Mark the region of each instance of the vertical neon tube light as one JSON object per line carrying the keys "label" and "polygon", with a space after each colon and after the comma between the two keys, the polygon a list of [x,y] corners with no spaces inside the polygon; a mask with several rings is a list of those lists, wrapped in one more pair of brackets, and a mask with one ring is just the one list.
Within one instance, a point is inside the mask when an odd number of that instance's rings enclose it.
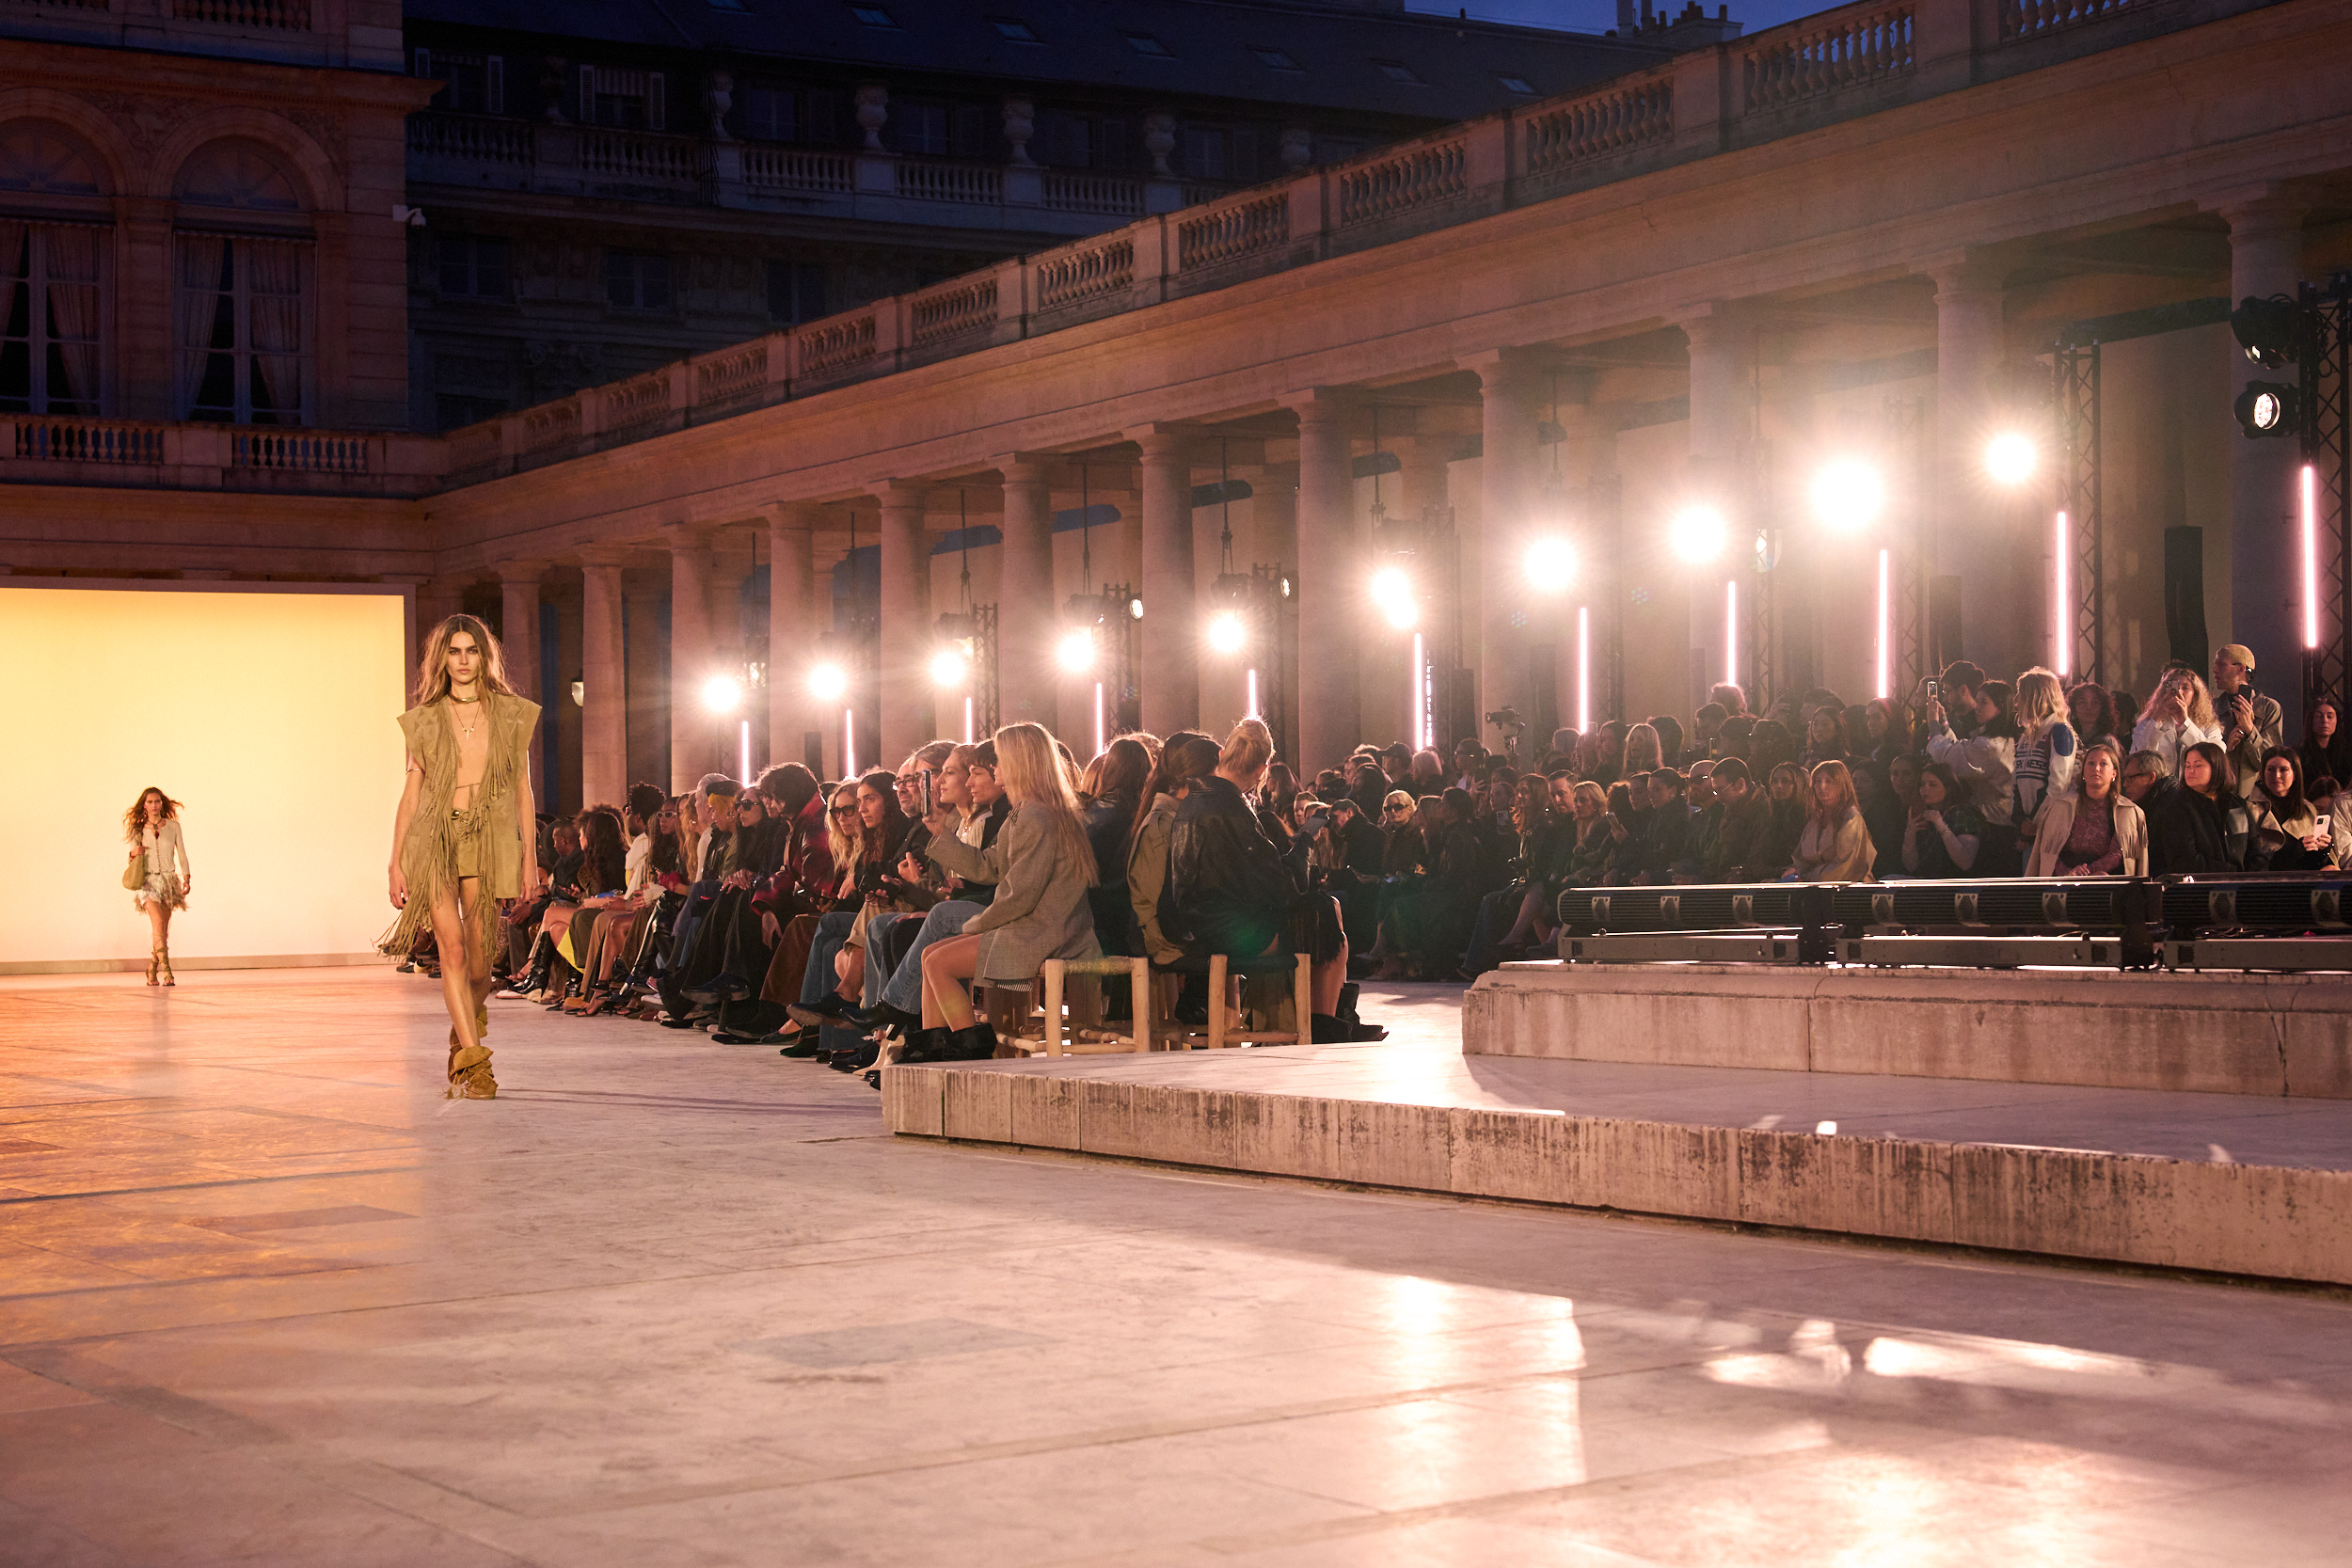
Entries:
{"label": "vertical neon tube light", "polygon": [[752,748],[750,721],[746,719],[740,722],[739,749],[741,772],[739,778],[747,789],[752,782]]}
{"label": "vertical neon tube light", "polygon": [[1259,673],[1254,667],[1247,670],[1246,684],[1246,718],[1263,718],[1259,693]]}
{"label": "vertical neon tube light", "polygon": [[2315,466],[2306,463],[2299,471],[2302,623],[2302,643],[2306,650],[2316,649],[2320,643],[2317,576],[2318,531]]}
{"label": "vertical neon tube light", "polygon": [[963,742],[967,745],[975,743],[975,699],[968,695],[963,700]]}
{"label": "vertical neon tube light", "polygon": [[1590,675],[1591,643],[1590,636],[1591,623],[1589,606],[1580,606],[1578,612],[1577,636],[1577,728],[1581,734],[1590,733],[1591,725],[1591,686]]}
{"label": "vertical neon tube light", "polygon": [[2072,635],[2071,532],[2068,514],[2062,510],[2057,513],[2054,529],[2054,578],[2053,661],[2055,673],[2062,679],[2070,675],[2074,639]]}
{"label": "vertical neon tube light", "polygon": [[1099,755],[1106,747],[1105,721],[1103,683],[1098,681],[1094,684],[1093,696],[1093,715],[1094,752]]}
{"label": "vertical neon tube light", "polygon": [[1737,579],[1726,582],[1725,617],[1725,664],[1723,678],[1728,684],[1741,684],[1740,677],[1740,613]]}
{"label": "vertical neon tube light", "polygon": [[1891,563],[1889,548],[1880,548],[1877,563],[1875,638],[1875,694],[1881,701],[1890,698]]}
{"label": "vertical neon tube light", "polygon": [[843,718],[843,740],[844,778],[853,780],[857,775],[854,732],[854,709],[845,707]]}
{"label": "vertical neon tube light", "polygon": [[1417,631],[1412,638],[1411,671],[1411,691],[1409,703],[1409,723],[1414,746],[1418,749],[1428,747],[1429,741],[1424,737],[1428,735],[1425,635]]}

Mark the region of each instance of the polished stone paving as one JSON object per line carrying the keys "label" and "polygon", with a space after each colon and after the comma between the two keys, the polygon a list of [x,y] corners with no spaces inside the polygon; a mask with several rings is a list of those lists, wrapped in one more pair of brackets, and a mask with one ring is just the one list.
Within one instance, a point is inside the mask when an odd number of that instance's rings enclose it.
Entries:
{"label": "polished stone paving", "polygon": [[[1725,1233],[1699,1227],[891,1139],[862,1083],[693,1035],[499,1007],[499,1101],[441,1101],[438,998],[425,983],[374,972],[207,972],[161,996],[120,977],[6,981],[0,1018],[0,1563],[1251,1564],[2342,1563],[2352,1521],[2352,1298]],[[1427,1048],[1451,1028],[1451,999],[1418,990],[1367,1006]]]}

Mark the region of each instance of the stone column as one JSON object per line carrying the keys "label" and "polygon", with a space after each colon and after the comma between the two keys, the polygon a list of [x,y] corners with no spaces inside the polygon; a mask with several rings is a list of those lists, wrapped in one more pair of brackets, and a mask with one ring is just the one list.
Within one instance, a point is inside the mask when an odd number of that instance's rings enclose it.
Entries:
{"label": "stone column", "polygon": [[1142,551],[1137,593],[1143,604],[1139,689],[1143,728],[1161,735],[1198,726],[1200,720],[1199,657],[1200,636],[1190,505],[1192,432],[1180,425],[1154,424],[1125,433],[1141,447]]}
{"label": "stone column", "polygon": [[[1690,695],[1683,713],[1704,701],[1707,689],[1736,667],[1738,683],[1746,686],[1746,661],[1726,644],[1725,585],[1737,580],[1744,591],[1753,583],[1753,573],[1740,570],[1756,521],[1742,466],[1754,436],[1751,388],[1755,335],[1752,324],[1720,305],[1679,321],[1689,341],[1689,469],[1684,502],[1713,507],[1725,520],[1727,536],[1724,554],[1711,562],[1682,566],[1688,585],[1687,674],[1682,684]],[[1761,706],[1762,695],[1751,692],[1751,705]]]}
{"label": "stone column", "polygon": [[[647,782],[663,788],[672,776],[668,663],[669,650],[662,611],[670,587],[659,572],[644,569],[641,567],[623,576],[626,682],[628,689],[628,775],[631,783]],[[559,690],[559,700],[568,700],[567,693]]]}
{"label": "stone column", "polygon": [[808,731],[823,732],[827,723],[808,689],[807,680],[818,638],[829,628],[829,603],[820,600],[813,562],[814,534],[822,508],[811,503],[779,503],[767,509],[771,551],[770,617],[768,651],[769,756],[771,766],[786,762],[805,762],[805,736]]}
{"label": "stone column", "polygon": [[621,803],[628,789],[628,695],[624,657],[622,551],[609,547],[582,551],[582,620],[581,657],[582,705],[581,784],[583,803]]}
{"label": "stone column", "polygon": [[[1265,464],[1252,480],[1252,533],[1256,542],[1251,560],[1278,565],[1295,581],[1299,559],[1298,501],[1298,464]],[[1284,723],[1275,737],[1279,758],[1295,767],[1299,752],[1299,648],[1296,621],[1287,611],[1279,617],[1282,690],[1273,690],[1277,665],[1271,651],[1252,649],[1248,662],[1260,671],[1262,703],[1269,717],[1279,708]]]}
{"label": "stone column", "polygon": [[698,694],[711,656],[709,591],[712,529],[706,524],[679,523],[665,526],[672,564],[670,660],[671,792],[683,794],[712,768],[714,754],[707,716],[702,711]]}
{"label": "stone column", "polygon": [[539,663],[541,579],[549,563],[543,560],[521,560],[500,562],[497,568],[502,588],[501,640],[507,681],[519,693],[535,704],[546,702]]}
{"label": "stone column", "polygon": [[1541,364],[1519,352],[1504,350],[1460,362],[1481,377],[1483,448],[1479,506],[1481,610],[1477,647],[1469,655],[1480,673],[1478,702],[1482,743],[1499,737],[1482,722],[1485,714],[1508,705],[1532,723],[1527,618],[1529,598],[1521,569],[1544,453],[1538,439],[1541,406],[1549,386]]}
{"label": "stone column", "polygon": [[1314,388],[1283,398],[1299,419],[1299,471],[1296,502],[1299,653],[1297,684],[1298,750],[1295,766],[1303,776],[1338,764],[1363,736],[1357,671],[1359,625],[1371,611],[1364,592],[1366,564],[1355,506],[1350,432],[1347,420],[1353,403],[1341,388]]}
{"label": "stone column", "polygon": [[1930,526],[1936,543],[1930,561],[1935,573],[1961,578],[1960,648],[1943,650],[1945,659],[1965,656],[1994,678],[2012,682],[2021,671],[2049,658],[2048,596],[2040,567],[2046,554],[2039,526],[2050,510],[2052,453],[2046,435],[2039,441],[2041,467],[2019,496],[1994,491],[1985,475],[1984,450],[1997,431],[1988,385],[2003,356],[2002,269],[1978,259],[1959,258],[1929,269],[1936,286],[1938,353],[1935,421],[1936,483]]}
{"label": "stone column", "polygon": [[[2302,672],[2298,477],[2301,445],[2290,439],[2248,439],[2241,436],[2231,438],[2231,602],[2228,633],[2214,640],[2242,642],[2256,655],[2256,688],[2280,703],[2290,743],[2300,733]],[[2232,241],[2231,301],[2296,293],[2301,278],[2305,203],[2265,190],[2220,206]],[[2265,371],[2247,359],[2232,339],[2232,397],[2251,379],[2310,383],[2310,372]]]}
{"label": "stone column", "polygon": [[[1014,452],[995,462],[1003,482],[1002,539],[997,598],[999,709],[1004,722],[1033,721],[1054,728],[1057,709],[1054,640],[1058,619],[1054,576],[1050,462],[1043,456]],[[1073,740],[1073,754],[1082,748]]]}
{"label": "stone column", "polygon": [[872,491],[880,502],[880,733],[863,762],[868,766],[893,767],[910,751],[932,737],[928,666],[932,639],[930,578],[930,543],[925,525],[926,481],[889,481]]}

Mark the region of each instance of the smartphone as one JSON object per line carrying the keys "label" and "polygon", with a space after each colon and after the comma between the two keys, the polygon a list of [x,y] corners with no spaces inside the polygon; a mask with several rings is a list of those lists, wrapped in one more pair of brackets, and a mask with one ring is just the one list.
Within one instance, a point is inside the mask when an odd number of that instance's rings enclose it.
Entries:
{"label": "smartphone", "polygon": [[919,773],[920,816],[926,818],[935,814],[937,809],[936,791],[936,774],[927,770]]}
{"label": "smartphone", "polygon": [[1300,831],[1302,834],[1311,837],[1326,831],[1330,826],[1331,818],[1327,813],[1316,812],[1310,815],[1301,824]]}
{"label": "smartphone", "polygon": [[1940,699],[1940,681],[1933,679],[1930,679],[1925,682],[1925,689],[1928,696],[1932,699]]}

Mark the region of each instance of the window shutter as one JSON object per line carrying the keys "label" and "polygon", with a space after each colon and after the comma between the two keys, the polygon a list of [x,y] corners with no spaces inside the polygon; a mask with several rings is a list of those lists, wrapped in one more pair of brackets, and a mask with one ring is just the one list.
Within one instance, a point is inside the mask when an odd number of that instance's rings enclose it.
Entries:
{"label": "window shutter", "polygon": [[658,71],[647,73],[644,103],[646,125],[649,130],[660,131],[665,129],[665,106],[666,101],[665,73]]}
{"label": "window shutter", "polygon": [[502,56],[491,55],[486,58],[485,75],[485,112],[492,114],[504,114]]}
{"label": "window shutter", "polygon": [[596,99],[595,68],[584,65],[579,68],[579,86],[580,99],[579,120],[584,125],[596,123]]}

